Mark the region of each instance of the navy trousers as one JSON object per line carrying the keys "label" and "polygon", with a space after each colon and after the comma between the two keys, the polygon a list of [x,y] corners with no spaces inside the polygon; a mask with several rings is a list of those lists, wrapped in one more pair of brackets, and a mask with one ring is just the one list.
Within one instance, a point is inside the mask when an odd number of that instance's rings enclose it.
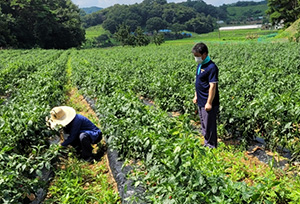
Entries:
{"label": "navy trousers", "polygon": [[204,146],[206,146],[210,148],[217,148],[217,123],[216,125],[218,110],[219,112],[219,108],[218,106],[216,107],[211,107],[213,108],[209,111],[206,111],[204,107],[198,107],[201,124],[202,134],[203,135],[205,140],[204,142]]}
{"label": "navy trousers", "polygon": [[93,142],[89,135],[86,133],[81,133],[78,138],[78,139],[74,141],[71,145],[75,148],[78,153],[82,152],[81,153],[81,158],[85,159],[89,159],[87,158],[92,157],[92,153],[93,147],[90,145],[100,142],[102,138],[102,131],[98,137],[97,141]]}

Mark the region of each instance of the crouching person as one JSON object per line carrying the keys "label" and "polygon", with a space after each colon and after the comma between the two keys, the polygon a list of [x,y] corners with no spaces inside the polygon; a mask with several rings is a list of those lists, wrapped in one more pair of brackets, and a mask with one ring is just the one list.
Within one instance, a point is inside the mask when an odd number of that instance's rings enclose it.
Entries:
{"label": "crouching person", "polygon": [[93,148],[91,145],[100,142],[102,138],[102,133],[100,129],[87,118],[79,114],[76,114],[76,111],[72,107],[64,106],[60,106],[58,107],[54,107],[50,112],[51,117],[48,122],[49,122],[51,128],[53,129],[58,125],[63,128],[65,134],[69,134],[67,139],[61,143],[61,146],[66,146],[70,145],[74,147],[77,151],[81,153],[81,158],[86,161],[93,161],[93,156],[92,152]]}

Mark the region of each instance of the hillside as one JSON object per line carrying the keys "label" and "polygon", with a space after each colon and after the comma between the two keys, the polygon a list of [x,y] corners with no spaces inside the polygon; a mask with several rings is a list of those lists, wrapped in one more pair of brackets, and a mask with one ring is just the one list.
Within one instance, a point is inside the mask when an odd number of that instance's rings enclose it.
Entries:
{"label": "hillside", "polygon": [[228,21],[235,22],[233,21],[240,22],[245,22],[262,21],[263,17],[266,17],[266,15],[265,11],[268,9],[267,2],[260,2],[262,3],[258,3],[255,5],[244,5],[234,4],[227,7],[227,13]]}
{"label": "hillside", "polygon": [[94,6],[92,7],[81,8],[86,14],[90,14],[98,11],[104,9],[99,7]]}
{"label": "hillside", "polygon": [[[186,30],[190,32],[201,33],[207,33],[213,31],[217,26],[217,20],[222,21],[226,24],[250,24],[263,23],[263,19],[266,19],[267,1],[255,2],[251,1],[239,2],[232,4],[223,5],[219,7],[207,4],[203,1],[190,1],[179,3],[169,3],[166,1],[151,0],[149,1],[143,1],[142,3],[131,5],[121,5],[117,4],[108,8],[89,14],[82,18],[84,27],[86,28],[100,24],[102,24],[103,28],[110,31],[111,33],[115,33],[118,26],[124,23],[129,26],[132,32],[139,26],[144,30],[152,32],[153,30],[166,29],[181,31]],[[87,10],[86,12],[91,12]]]}
{"label": "hillside", "polygon": [[297,32],[298,27],[300,23],[300,19],[299,19],[296,21],[289,27],[277,36],[279,37],[277,38],[285,38],[287,39],[292,37],[295,36],[295,35]]}

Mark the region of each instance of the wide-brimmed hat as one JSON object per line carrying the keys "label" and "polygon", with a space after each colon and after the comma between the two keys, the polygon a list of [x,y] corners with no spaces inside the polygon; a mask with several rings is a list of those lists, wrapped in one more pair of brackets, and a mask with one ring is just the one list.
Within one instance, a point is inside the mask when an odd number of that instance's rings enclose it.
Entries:
{"label": "wide-brimmed hat", "polygon": [[76,116],[76,112],[74,108],[67,106],[57,106],[59,107],[54,107],[50,112],[50,117],[51,117],[48,121],[52,130],[53,128],[54,130],[55,126],[60,125],[64,127],[68,125],[75,117]]}

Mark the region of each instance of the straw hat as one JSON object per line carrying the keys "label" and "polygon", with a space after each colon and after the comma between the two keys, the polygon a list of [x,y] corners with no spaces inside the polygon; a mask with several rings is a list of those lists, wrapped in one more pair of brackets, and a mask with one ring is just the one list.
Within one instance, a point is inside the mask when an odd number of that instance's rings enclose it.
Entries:
{"label": "straw hat", "polygon": [[64,127],[68,125],[75,117],[76,115],[76,111],[72,107],[64,106],[57,106],[59,107],[54,107],[50,112],[51,117],[48,122],[50,123],[51,130],[52,129],[54,129],[56,125],[60,125]]}

